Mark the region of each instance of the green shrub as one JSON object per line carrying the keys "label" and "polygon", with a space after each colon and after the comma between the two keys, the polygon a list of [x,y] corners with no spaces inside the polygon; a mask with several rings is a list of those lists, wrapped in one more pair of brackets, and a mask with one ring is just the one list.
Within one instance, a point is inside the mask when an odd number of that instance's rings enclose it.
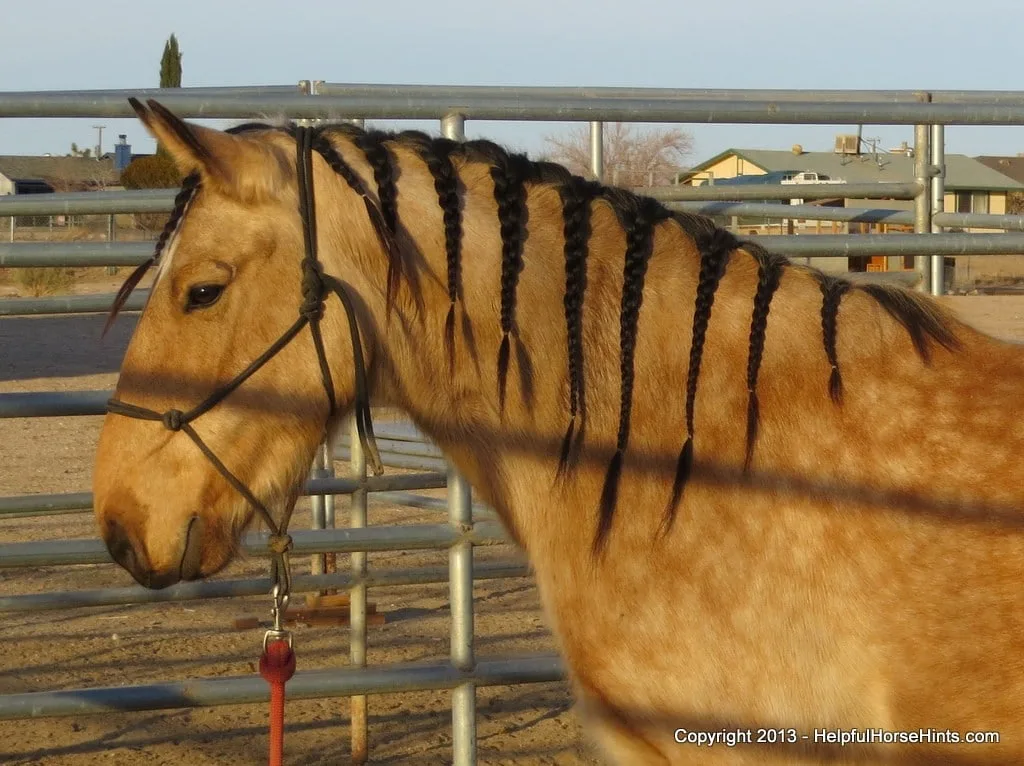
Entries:
{"label": "green shrub", "polygon": [[74,273],[71,269],[48,267],[30,267],[16,270],[16,281],[20,287],[34,297],[56,294],[68,291],[74,283]]}
{"label": "green shrub", "polygon": [[[181,185],[181,176],[172,159],[164,153],[136,158],[124,170],[121,175],[121,184],[128,189],[175,188]],[[134,215],[135,224],[138,228],[149,231],[160,231],[169,217],[167,213],[144,213]]]}
{"label": "green shrub", "polygon": [[132,161],[121,174],[121,184],[128,189],[174,188],[180,185],[182,178],[174,162],[167,155],[157,154],[137,158]]}

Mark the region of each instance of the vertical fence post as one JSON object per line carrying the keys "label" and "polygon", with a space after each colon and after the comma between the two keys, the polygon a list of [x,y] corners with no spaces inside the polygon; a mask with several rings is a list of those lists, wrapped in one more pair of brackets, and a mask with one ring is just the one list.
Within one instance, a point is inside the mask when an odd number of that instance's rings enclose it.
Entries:
{"label": "vertical fence post", "polygon": [[[311,529],[316,530],[321,530],[325,528],[326,519],[325,508],[327,498],[323,495],[310,495],[311,507]],[[324,445],[320,445],[317,450],[310,475],[311,479],[321,479],[327,477],[325,461]],[[314,554],[311,558],[310,570],[312,575],[324,574],[324,554]]]}
{"label": "vertical fence post", "polygon": [[465,117],[458,113],[448,113],[441,119],[440,124],[441,132],[443,136],[454,141],[465,141]]}
{"label": "vertical fence post", "polygon": [[[931,193],[929,171],[931,156],[929,149],[930,125],[915,125],[914,167],[915,180],[919,187],[915,200],[915,234],[931,233]],[[928,292],[931,286],[930,273],[930,256],[915,256],[915,268],[919,275],[918,290]]]}
{"label": "vertical fence post", "polygon": [[[320,454],[322,465],[323,478],[335,478],[333,447],[328,437],[321,446]],[[336,525],[336,508],[335,495],[323,495],[324,505],[324,529],[333,529]],[[337,568],[336,564],[337,554],[333,552],[324,553],[323,570],[325,574],[334,574]],[[321,593],[325,595],[335,593],[336,589],[329,589]]]}
{"label": "vertical fence post", "polygon": [[[930,181],[931,201],[931,216],[943,212],[945,194],[944,181],[946,169],[945,164],[944,125],[931,125],[930,145],[932,173]],[[930,290],[932,295],[939,296],[943,294],[945,289],[944,256],[938,255],[931,255],[931,281]],[[938,233],[942,232],[942,227],[932,223],[931,228],[932,233]]]}
{"label": "vertical fence post", "polygon": [[[350,554],[350,565],[354,583],[350,590],[350,662],[353,667],[365,667],[367,660],[366,653],[367,635],[366,615],[367,607],[367,590],[364,579],[367,571],[367,555],[364,551]],[[366,462],[354,416],[350,426],[350,445],[351,478],[364,485],[351,494],[350,528],[364,528],[367,524]],[[353,764],[365,764],[368,759],[367,714],[367,698],[364,694],[350,697],[351,741],[351,755]]]}
{"label": "vertical fence post", "polygon": [[[298,83],[299,92],[304,95],[316,96],[321,95],[322,87],[324,84],[324,80],[300,80]],[[305,127],[312,127],[325,121],[318,118],[302,118],[295,121],[298,124]]]}
{"label": "vertical fence post", "polygon": [[[474,666],[473,569],[473,546],[469,541],[456,544],[449,551],[449,583],[451,610],[451,661],[456,668],[471,674]],[[476,758],[475,683],[467,682],[453,689],[452,699],[453,766],[474,766]],[[447,484],[449,522],[460,531],[471,529],[472,523],[471,491],[467,482],[449,464]],[[456,141],[465,140],[465,118],[456,112],[442,117],[440,128],[443,136]]]}
{"label": "vertical fence post", "polygon": [[604,178],[603,128],[603,123],[599,121],[592,121],[590,124],[590,149],[591,171],[598,182],[603,182]]}
{"label": "vertical fence post", "polygon": [[[473,562],[473,544],[467,540],[456,544],[449,550],[449,580],[451,611],[451,661],[456,668],[470,674],[474,667]],[[453,766],[474,766],[476,758],[475,683],[469,681],[456,687],[452,692]],[[447,489],[449,508],[449,521],[458,532],[467,533],[472,528],[472,511],[471,490],[467,482],[449,464]]]}
{"label": "vertical fence post", "polygon": [[[107,216],[107,239],[108,243],[113,243],[116,239],[116,217],[114,213]],[[106,266],[106,273],[109,275],[114,275],[118,273],[118,267],[114,266]]]}

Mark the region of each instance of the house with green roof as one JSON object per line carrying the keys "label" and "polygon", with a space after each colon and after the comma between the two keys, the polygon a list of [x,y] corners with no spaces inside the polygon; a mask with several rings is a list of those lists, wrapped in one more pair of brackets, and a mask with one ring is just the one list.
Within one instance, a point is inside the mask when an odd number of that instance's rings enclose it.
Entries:
{"label": "house with green roof", "polygon": [[[915,178],[913,152],[906,145],[890,151],[860,151],[861,142],[853,136],[839,136],[836,142],[836,151],[805,151],[797,144],[790,151],[730,148],[694,166],[677,177],[678,184],[694,186],[719,183],[725,185],[794,184],[793,204],[802,204],[798,185],[806,183],[911,183]],[[1024,173],[1018,178],[1011,177],[999,163],[990,158],[984,161],[959,154],[946,154],[945,211],[991,214],[1004,214],[1007,210],[1008,194],[1024,192]],[[853,233],[911,231],[912,227],[883,223],[837,223],[813,221],[734,218],[731,224],[742,234],[801,233]],[[914,268],[914,258],[879,256],[818,259],[817,264],[828,271],[906,271]],[[915,203],[907,200],[873,200],[838,197],[834,199],[816,201],[810,204],[864,209],[877,208],[912,210]]]}
{"label": "house with green roof", "polygon": [[[839,152],[805,151],[797,144],[790,151],[730,148],[680,174],[677,180],[679,184],[698,186],[726,179],[770,175],[775,179],[821,181],[832,183],[914,182],[914,158],[911,151],[905,147],[892,151],[864,152]],[[945,211],[1000,214],[1006,212],[1007,193],[1024,191],[1024,183],[976,159],[960,154],[946,154]],[[878,207],[878,201],[846,200],[845,207]],[[912,202],[886,201],[883,205],[888,208],[911,208]]]}

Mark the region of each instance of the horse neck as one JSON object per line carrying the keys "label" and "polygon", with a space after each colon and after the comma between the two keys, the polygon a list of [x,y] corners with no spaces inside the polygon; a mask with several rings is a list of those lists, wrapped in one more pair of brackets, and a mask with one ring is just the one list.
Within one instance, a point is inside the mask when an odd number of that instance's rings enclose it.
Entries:
{"label": "horse neck", "polygon": [[[449,295],[444,215],[431,173],[417,153],[400,145],[390,144],[398,195],[396,236],[403,260],[401,285],[390,313],[385,301],[387,259],[381,248],[351,247],[352,225],[347,216],[333,216],[330,236],[344,237],[346,242],[330,248],[334,258],[349,259],[329,266],[331,272],[350,275],[368,311],[373,334],[374,402],[402,409],[447,455],[489,504],[493,504],[521,543],[540,533],[525,509],[545,505],[556,482],[560,448],[569,422],[562,208],[558,190],[546,184],[527,185],[522,268],[517,280],[503,401],[500,391],[499,362],[504,336],[501,308],[502,236],[490,167],[486,163],[454,161],[460,180],[461,230],[459,245],[459,288],[453,311]],[[587,403],[587,431],[590,442],[604,442],[599,473],[607,466],[608,441],[613,442],[618,415],[618,389],[614,384],[618,349],[618,322],[624,237],[611,211],[595,204],[594,225],[606,233],[591,243],[586,312],[594,327],[588,332],[593,354],[603,345],[602,365],[594,377],[617,389],[606,397],[594,382]],[[374,173],[360,150],[348,144],[343,154],[373,190]],[[367,215],[353,203],[351,215],[365,221]],[[450,312],[453,320],[451,348],[446,341]],[[370,227],[360,224],[365,236],[373,237]],[[353,274],[352,252],[360,254]]]}

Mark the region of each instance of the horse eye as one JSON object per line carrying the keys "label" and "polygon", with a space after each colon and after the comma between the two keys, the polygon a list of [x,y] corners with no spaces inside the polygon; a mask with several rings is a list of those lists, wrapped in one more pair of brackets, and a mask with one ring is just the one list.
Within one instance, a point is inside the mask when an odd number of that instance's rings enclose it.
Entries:
{"label": "horse eye", "polygon": [[214,284],[195,285],[189,290],[186,311],[196,309],[209,307],[219,299],[225,286]]}

